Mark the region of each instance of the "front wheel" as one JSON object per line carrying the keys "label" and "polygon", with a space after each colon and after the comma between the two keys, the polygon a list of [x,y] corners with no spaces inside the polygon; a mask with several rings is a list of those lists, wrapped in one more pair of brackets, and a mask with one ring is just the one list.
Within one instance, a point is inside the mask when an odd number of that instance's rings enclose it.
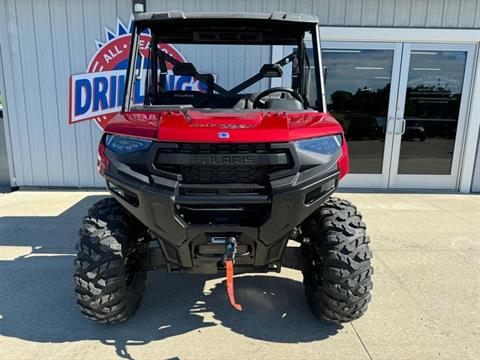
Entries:
{"label": "front wheel", "polygon": [[102,323],[115,323],[125,321],[134,314],[141,300],[145,284],[146,275],[140,266],[149,245],[138,242],[140,233],[138,223],[114,198],[108,198],[95,203],[89,210],[88,215],[84,218],[82,227],[80,231],[80,240],[77,246],[78,253],[75,262],[75,272],[74,277],[76,285],[75,294],[82,313],[88,319]]}
{"label": "front wheel", "polygon": [[362,220],[362,216],[350,202],[336,198],[330,198],[326,203],[308,218],[302,226],[303,235],[309,238],[311,242],[302,244],[302,252],[305,264],[303,272],[306,297],[312,312],[318,317],[333,322],[346,322],[357,319],[364,314],[371,298],[370,292],[372,288],[371,277],[374,271],[370,264],[371,254],[369,247],[369,239],[366,235],[366,227]]}

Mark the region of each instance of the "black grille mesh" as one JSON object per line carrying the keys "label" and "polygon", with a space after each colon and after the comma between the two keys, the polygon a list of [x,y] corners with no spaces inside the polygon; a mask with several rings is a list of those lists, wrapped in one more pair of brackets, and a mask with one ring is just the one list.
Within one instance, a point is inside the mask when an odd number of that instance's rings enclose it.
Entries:
{"label": "black grille mesh", "polygon": [[194,183],[202,184],[241,183],[251,183],[264,184],[267,180],[266,176],[270,172],[267,166],[258,167],[252,166],[240,166],[236,167],[216,166],[192,166],[182,168],[182,174],[184,178],[184,182],[188,184],[196,184]]}
{"label": "black grille mesh", "polygon": [[221,143],[217,144],[199,143],[179,143],[175,149],[161,149],[161,152],[170,152],[194,154],[211,154],[234,153],[245,153],[243,154],[252,153],[267,153],[284,152],[284,150],[271,150],[270,144],[254,143]]}
{"label": "black grille mesh", "polygon": [[[182,183],[189,184],[231,184],[233,183],[266,185],[268,180],[268,174],[279,170],[291,168],[291,164],[283,165],[241,165],[237,166],[215,165],[174,165],[156,164],[156,167],[161,170],[182,175]],[[223,144],[179,143],[176,148],[160,148],[159,153],[207,154],[263,154],[288,153],[287,149],[272,149],[270,144],[235,144],[221,143]]]}

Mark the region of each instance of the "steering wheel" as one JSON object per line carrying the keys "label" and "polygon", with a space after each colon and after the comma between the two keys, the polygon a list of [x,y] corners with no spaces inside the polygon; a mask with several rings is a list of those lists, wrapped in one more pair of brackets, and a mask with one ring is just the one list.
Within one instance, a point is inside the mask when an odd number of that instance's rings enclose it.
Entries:
{"label": "steering wheel", "polygon": [[255,108],[259,108],[264,105],[263,98],[273,93],[279,92],[281,93],[288,94],[292,96],[303,104],[303,99],[300,94],[296,91],[290,88],[282,87],[274,87],[272,88],[271,88],[261,92],[255,96],[252,107],[255,109]]}

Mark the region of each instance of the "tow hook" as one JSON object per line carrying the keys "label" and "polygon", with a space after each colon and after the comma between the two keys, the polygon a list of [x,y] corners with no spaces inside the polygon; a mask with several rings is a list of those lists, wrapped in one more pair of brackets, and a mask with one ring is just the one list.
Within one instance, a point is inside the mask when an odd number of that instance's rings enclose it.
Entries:
{"label": "tow hook", "polygon": [[234,274],[234,266],[235,258],[237,251],[237,241],[235,237],[231,236],[225,241],[225,252],[223,256],[222,261],[225,266],[226,271],[227,287],[227,293],[231,304],[237,311],[242,311],[242,306],[235,301],[234,288],[234,282],[233,278]]}

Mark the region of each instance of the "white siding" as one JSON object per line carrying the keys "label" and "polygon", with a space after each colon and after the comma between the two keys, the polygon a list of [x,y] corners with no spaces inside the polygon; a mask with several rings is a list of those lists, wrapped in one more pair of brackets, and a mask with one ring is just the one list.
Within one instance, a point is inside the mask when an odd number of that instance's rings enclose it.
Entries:
{"label": "white siding", "polygon": [[104,40],[104,25],[115,29],[117,15],[127,22],[130,17],[131,0],[86,0],[82,1],[32,0],[0,0],[0,40],[7,107],[16,183],[19,186],[67,186],[80,187],[103,186],[102,180],[95,171],[96,149],[101,132],[94,123],[87,122],[72,126],[68,126],[68,80],[70,75],[85,71],[87,63],[96,50],[95,40]]}
{"label": "white siding", "polygon": [[[71,126],[67,125],[68,95],[68,78],[71,74],[84,72],[89,60],[96,50],[95,40],[104,40],[104,26],[115,29],[117,16],[127,23],[131,10],[131,0],[0,0],[0,43],[5,87],[4,92],[7,105],[10,134],[16,182],[17,186],[68,186],[79,187],[102,186],[102,181],[95,171],[96,149],[100,132],[94,123],[86,122]],[[227,1],[205,0],[147,0],[147,9],[153,11],[178,9],[188,11],[283,11],[314,14],[318,16],[321,25],[346,26],[391,26],[480,28],[480,1],[472,0],[268,0]],[[230,61],[237,56],[232,50],[227,56]],[[258,59],[250,59],[252,68],[258,65]],[[250,74],[248,62],[243,69]],[[258,54],[268,58],[269,54]]]}
{"label": "white siding", "polygon": [[384,26],[472,28],[480,26],[480,18],[479,1],[475,0],[295,0],[225,0],[221,1],[211,0],[147,0],[147,10],[152,11],[179,10],[190,11],[258,11],[262,12],[281,11],[304,13],[312,13],[319,18],[320,25],[353,26]]}

